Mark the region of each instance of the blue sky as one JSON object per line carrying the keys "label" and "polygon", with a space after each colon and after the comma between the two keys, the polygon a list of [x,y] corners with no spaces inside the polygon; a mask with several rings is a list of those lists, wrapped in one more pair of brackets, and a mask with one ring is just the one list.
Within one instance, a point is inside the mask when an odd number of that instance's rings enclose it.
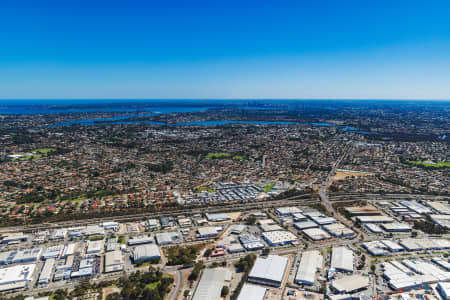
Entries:
{"label": "blue sky", "polygon": [[336,98],[389,99],[450,99],[450,1],[397,0],[349,1],[233,1],[114,1],[69,1],[1,0],[0,5],[0,99],[23,98]]}

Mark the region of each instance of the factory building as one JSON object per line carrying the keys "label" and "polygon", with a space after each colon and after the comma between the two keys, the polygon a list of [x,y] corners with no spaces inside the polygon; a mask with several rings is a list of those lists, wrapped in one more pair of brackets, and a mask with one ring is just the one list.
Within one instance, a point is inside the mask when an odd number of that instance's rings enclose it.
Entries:
{"label": "factory building", "polygon": [[36,266],[35,264],[28,264],[26,265],[18,265],[1,269],[0,270],[0,291],[5,291],[23,288],[27,286],[32,280],[32,276],[35,270]]}
{"label": "factory building", "polygon": [[157,241],[158,245],[166,245],[175,243],[180,241],[181,237],[179,233],[174,231],[170,232],[165,232],[159,233],[155,235],[156,243]]}
{"label": "factory building", "polygon": [[239,238],[240,241],[245,249],[252,251],[257,250],[263,249],[265,246],[260,238],[255,236],[256,235],[248,234],[242,234]]}
{"label": "factory building", "polygon": [[161,254],[160,250],[158,246],[154,244],[148,244],[144,245],[136,246],[132,253],[131,257],[134,263],[151,260],[154,259],[159,259],[161,258]]}
{"label": "factory building", "polygon": [[222,222],[230,220],[230,217],[225,213],[206,213],[205,215],[208,221],[211,222]]}
{"label": "factory building", "polygon": [[298,230],[300,231],[306,229],[314,228],[318,228],[320,226],[315,223],[311,221],[307,220],[309,221],[303,221],[294,223],[294,227]]}
{"label": "factory building", "polygon": [[354,259],[353,251],[345,247],[333,247],[332,251],[331,264],[331,268],[333,268],[339,271],[352,273],[354,269],[353,263]]}
{"label": "factory building", "polygon": [[221,297],[221,290],[224,285],[228,285],[231,280],[232,276],[232,272],[228,269],[222,268],[216,268],[214,269],[204,269],[202,276],[195,290],[192,300],[219,300]]}
{"label": "factory building", "polygon": [[295,277],[294,282],[298,284],[303,284],[312,286],[315,282],[316,274],[322,267],[323,262],[323,258],[319,251],[315,250],[311,251],[303,252],[297,272]]}
{"label": "factory building", "polygon": [[263,239],[271,246],[281,246],[294,243],[297,242],[297,237],[292,233],[288,231],[271,231],[269,232],[264,232],[262,235]]}
{"label": "factory building", "polygon": [[239,300],[264,300],[267,290],[266,288],[260,286],[247,284],[244,284],[243,288],[242,288],[238,298],[236,299]]}
{"label": "factory building", "polygon": [[356,217],[356,220],[362,223],[390,223],[394,222],[394,219],[388,216],[383,216],[360,216]]}
{"label": "factory building", "polygon": [[221,227],[211,226],[207,227],[199,227],[197,230],[199,239],[200,238],[206,238],[217,237],[222,229]]}
{"label": "factory building", "polygon": [[359,291],[366,290],[369,285],[369,277],[367,276],[356,275],[352,275],[350,276],[346,276],[342,278],[334,280],[331,285],[332,289],[339,293],[355,293]]}
{"label": "factory building", "polygon": [[53,269],[55,265],[55,259],[53,258],[51,258],[46,260],[39,276],[38,284],[39,283],[41,285],[47,285],[51,281]]}
{"label": "factory building", "polygon": [[122,253],[120,250],[118,250],[107,252],[106,251],[105,258],[104,273],[109,273],[113,272],[122,271],[123,269],[124,262],[123,258]]}
{"label": "factory building", "polygon": [[129,238],[127,243],[129,246],[133,246],[138,245],[152,243],[154,242],[154,240],[153,236],[149,235],[137,235],[139,236],[134,236]]}
{"label": "factory building", "polygon": [[275,212],[280,216],[292,216],[293,214],[302,213],[302,210],[297,207],[278,207],[280,208],[275,208]]}
{"label": "factory building", "polygon": [[312,240],[315,241],[323,240],[325,239],[329,239],[331,236],[321,228],[312,228],[308,229],[302,230],[303,233]]}
{"label": "factory building", "polygon": [[102,240],[97,240],[95,241],[87,241],[87,247],[86,254],[99,254],[103,252],[104,248],[104,241]]}
{"label": "factory building", "polygon": [[409,232],[413,229],[407,224],[398,222],[391,222],[393,223],[381,224],[381,227],[387,232]]}
{"label": "factory building", "polygon": [[350,237],[355,236],[355,233],[353,231],[342,224],[338,223],[333,223],[335,224],[324,225],[323,228],[334,237]]}
{"label": "factory building", "polygon": [[289,258],[275,255],[270,255],[266,258],[257,257],[257,258],[248,278],[249,282],[276,287],[280,287],[285,273],[288,261]]}

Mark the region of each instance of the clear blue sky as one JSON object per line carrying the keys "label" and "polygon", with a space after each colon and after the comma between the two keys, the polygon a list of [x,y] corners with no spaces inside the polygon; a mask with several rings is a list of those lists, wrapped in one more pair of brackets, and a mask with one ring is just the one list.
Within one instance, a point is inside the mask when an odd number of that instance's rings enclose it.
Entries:
{"label": "clear blue sky", "polygon": [[1,0],[0,5],[0,98],[344,98],[409,99],[450,99],[450,1],[399,0],[291,1],[240,0],[176,1],[122,1]]}

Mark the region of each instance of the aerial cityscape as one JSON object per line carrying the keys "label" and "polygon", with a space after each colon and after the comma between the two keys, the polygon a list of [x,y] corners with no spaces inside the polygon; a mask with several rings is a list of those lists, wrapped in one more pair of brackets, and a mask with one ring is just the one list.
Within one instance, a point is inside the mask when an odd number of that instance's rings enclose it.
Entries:
{"label": "aerial cityscape", "polygon": [[231,0],[227,1],[5,0],[0,2],[0,300],[450,300],[450,1],[377,1]]}

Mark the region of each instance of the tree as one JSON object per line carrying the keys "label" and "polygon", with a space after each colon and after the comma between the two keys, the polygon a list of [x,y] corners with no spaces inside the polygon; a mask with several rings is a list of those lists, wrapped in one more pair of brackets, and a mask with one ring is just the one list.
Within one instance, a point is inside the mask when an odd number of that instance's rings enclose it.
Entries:
{"label": "tree", "polygon": [[221,297],[226,297],[229,293],[229,287],[227,286],[223,286],[221,292]]}
{"label": "tree", "polygon": [[372,273],[375,273],[376,269],[376,265],[374,264],[372,264],[370,268],[371,268]]}

